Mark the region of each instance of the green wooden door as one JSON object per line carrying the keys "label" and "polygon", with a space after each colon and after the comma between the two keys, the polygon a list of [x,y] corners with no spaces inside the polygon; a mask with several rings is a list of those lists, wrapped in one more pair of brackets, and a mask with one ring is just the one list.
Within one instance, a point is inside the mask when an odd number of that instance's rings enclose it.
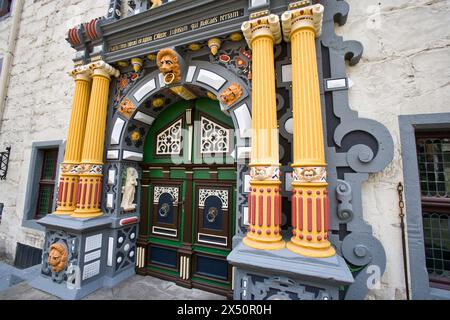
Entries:
{"label": "green wooden door", "polygon": [[185,287],[195,287],[222,294],[229,294],[231,289],[231,268],[225,259],[231,250],[231,240],[234,233],[235,208],[236,204],[236,166],[231,156],[234,146],[233,124],[231,119],[221,111],[218,103],[208,99],[199,99],[194,101],[184,101],[174,104],[161,113],[150,130],[146,140],[143,170],[143,178],[149,186],[142,191],[148,193],[142,197],[148,200],[148,250],[147,273],[176,282]]}

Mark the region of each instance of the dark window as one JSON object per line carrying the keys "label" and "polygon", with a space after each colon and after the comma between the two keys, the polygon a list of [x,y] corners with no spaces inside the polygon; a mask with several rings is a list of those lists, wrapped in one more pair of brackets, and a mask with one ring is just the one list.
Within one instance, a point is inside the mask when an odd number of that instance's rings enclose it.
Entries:
{"label": "dark window", "polygon": [[422,199],[422,210],[425,246],[426,264],[430,281],[430,286],[450,290],[450,176],[450,132],[440,132],[417,133],[417,152]]}
{"label": "dark window", "polygon": [[0,0],[0,17],[2,17],[10,13],[12,4],[12,0]]}
{"label": "dark window", "polygon": [[14,264],[17,268],[23,269],[28,268],[41,263],[42,261],[42,249],[29,246],[21,243],[17,243],[15,259]]}
{"label": "dark window", "polygon": [[41,171],[41,176],[39,181],[38,198],[37,206],[36,211],[36,218],[41,218],[48,214],[52,212],[53,198],[55,183],[56,171],[57,165],[58,149],[50,149],[46,150],[43,150],[43,159]]}
{"label": "dark window", "polygon": [[0,223],[1,225],[2,216],[4,207],[4,203],[0,203]]}

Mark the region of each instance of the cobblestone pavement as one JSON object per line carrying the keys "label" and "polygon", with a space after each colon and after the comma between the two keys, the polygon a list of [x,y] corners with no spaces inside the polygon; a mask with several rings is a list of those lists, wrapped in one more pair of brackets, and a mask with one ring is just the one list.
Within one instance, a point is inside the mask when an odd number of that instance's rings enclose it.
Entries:
{"label": "cobblestone pavement", "polygon": [[[225,297],[196,289],[187,289],[176,285],[175,283],[158,279],[153,277],[135,275],[113,288],[105,289],[101,289],[84,298],[83,300],[224,300]],[[31,287],[25,282],[23,282],[0,292],[0,300],[55,300],[60,299],[56,297]]]}

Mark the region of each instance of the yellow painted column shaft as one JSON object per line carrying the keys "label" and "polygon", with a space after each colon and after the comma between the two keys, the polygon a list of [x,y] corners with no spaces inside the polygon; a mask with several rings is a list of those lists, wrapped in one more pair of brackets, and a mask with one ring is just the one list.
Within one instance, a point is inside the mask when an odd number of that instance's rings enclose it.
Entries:
{"label": "yellow painted column shaft", "polygon": [[55,214],[60,215],[69,215],[74,212],[76,205],[76,189],[79,178],[77,170],[79,164],[80,164],[88,110],[91,86],[90,69],[85,66],[72,70],[71,74],[75,79],[75,87],[72,108],[65,153],[64,160],[61,166],[61,173],[58,191],[57,209]]}
{"label": "yellow painted column shaft", "polygon": [[[285,25],[290,18],[292,28],[290,33],[292,64],[293,110],[293,121],[294,127],[293,146],[294,152],[292,194],[292,216],[293,236],[287,246],[290,251],[309,257],[321,258],[333,256],[335,252],[328,239],[329,217],[326,175],[325,149],[320,94],[315,38],[320,28],[323,9],[321,4],[285,13],[282,18]],[[320,19],[316,19],[319,14]],[[316,22],[320,20],[320,25]]]}
{"label": "yellow painted column shaft", "polygon": [[103,158],[106,123],[109,88],[111,80],[111,75],[118,75],[118,71],[113,68],[102,61],[89,65],[93,72],[92,88],[89,105],[89,112],[88,114],[80,168],[80,179],[77,188],[77,202],[76,209],[72,217],[77,218],[92,218],[102,215],[101,202]]}
{"label": "yellow painted column shaft", "polygon": [[281,249],[286,247],[281,235],[281,195],[279,173],[279,148],[277,122],[274,53],[274,43],[281,40],[281,34],[278,15],[272,15],[244,23],[242,29],[252,49],[252,126],[251,177],[250,185],[251,191],[249,198],[249,226],[247,235],[243,240],[244,244],[255,249],[270,250]]}

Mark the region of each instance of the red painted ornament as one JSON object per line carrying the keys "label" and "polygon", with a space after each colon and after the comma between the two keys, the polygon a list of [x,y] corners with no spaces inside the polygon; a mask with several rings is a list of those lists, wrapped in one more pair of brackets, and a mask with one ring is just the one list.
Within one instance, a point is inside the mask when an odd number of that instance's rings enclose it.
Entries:
{"label": "red painted ornament", "polygon": [[230,56],[223,54],[219,56],[219,60],[222,62],[227,63],[231,60]]}

